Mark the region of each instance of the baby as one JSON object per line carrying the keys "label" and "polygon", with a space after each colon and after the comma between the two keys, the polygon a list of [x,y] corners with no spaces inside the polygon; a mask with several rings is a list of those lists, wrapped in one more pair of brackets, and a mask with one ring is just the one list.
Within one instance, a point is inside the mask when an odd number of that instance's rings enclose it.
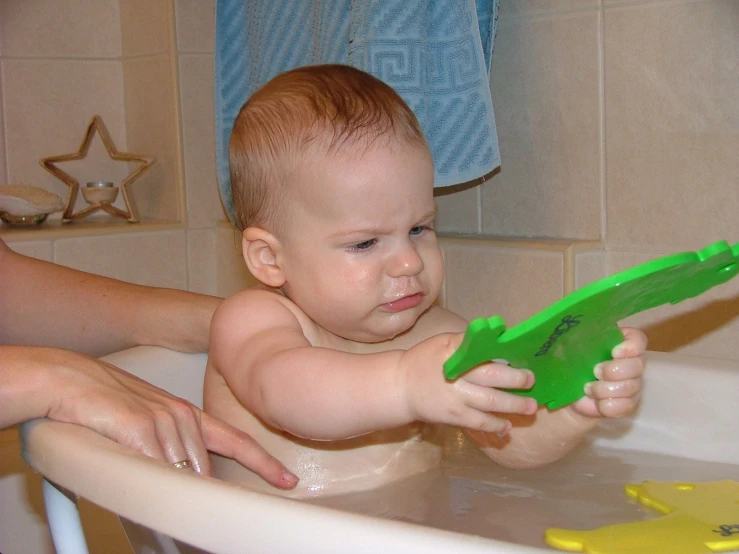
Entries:
{"label": "baby", "polygon": [[[247,432],[302,479],[292,496],[328,495],[373,487],[438,466],[442,452],[433,430],[444,424],[462,427],[469,439],[495,462],[513,468],[535,467],[557,460],[569,452],[602,417],[619,417],[632,413],[638,401],[646,340],[640,331],[624,329],[625,341],[614,349],[614,360],[599,365],[581,400],[557,411],[538,409],[535,400],[499,390],[530,388],[534,379],[532,372],[498,363],[483,364],[454,381],[445,380],[441,367],[461,342],[467,321],[435,304],[444,278],[444,264],[434,229],[433,166],[431,154],[414,114],[393,89],[370,75],[345,65],[303,67],[279,75],[256,92],[240,110],[230,141],[231,180],[246,267],[263,286],[238,293],[224,301],[214,314],[204,396],[205,411]],[[217,476],[268,491],[258,478],[229,460],[217,458],[213,465]]]}

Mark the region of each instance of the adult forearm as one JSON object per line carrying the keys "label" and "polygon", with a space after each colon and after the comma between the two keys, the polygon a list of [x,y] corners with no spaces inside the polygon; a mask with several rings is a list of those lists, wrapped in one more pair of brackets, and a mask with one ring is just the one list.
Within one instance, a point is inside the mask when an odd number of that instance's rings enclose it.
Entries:
{"label": "adult forearm", "polygon": [[8,427],[38,417],[43,417],[48,413],[52,399],[52,392],[55,388],[50,380],[51,374],[48,366],[42,362],[46,352],[36,348],[11,346],[0,346],[0,429]]}
{"label": "adult forearm", "polygon": [[172,289],[142,287],[137,291],[140,296],[135,302],[139,303],[139,309],[134,313],[133,338],[134,343],[155,345],[186,352],[207,352],[209,341],[209,328],[213,313],[222,300],[221,298]]}
{"label": "adult forearm", "polygon": [[3,243],[4,250],[0,254],[0,305],[2,312],[0,319],[0,344],[15,344],[59,347],[94,355],[100,355],[139,344],[153,344],[186,351],[206,351],[208,341],[208,327],[212,313],[221,299],[179,291],[146,287],[83,272],[55,264],[29,258],[9,251]]}

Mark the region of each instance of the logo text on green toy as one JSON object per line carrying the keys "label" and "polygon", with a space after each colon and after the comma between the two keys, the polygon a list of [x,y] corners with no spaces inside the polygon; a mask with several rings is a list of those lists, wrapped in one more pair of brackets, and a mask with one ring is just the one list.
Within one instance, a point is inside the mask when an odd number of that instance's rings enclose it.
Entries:
{"label": "logo text on green toy", "polygon": [[551,348],[558,339],[575,327],[580,324],[580,319],[584,314],[580,314],[575,316],[569,315],[563,317],[560,323],[555,328],[553,332],[544,344],[539,349],[534,356],[538,357],[546,355]]}

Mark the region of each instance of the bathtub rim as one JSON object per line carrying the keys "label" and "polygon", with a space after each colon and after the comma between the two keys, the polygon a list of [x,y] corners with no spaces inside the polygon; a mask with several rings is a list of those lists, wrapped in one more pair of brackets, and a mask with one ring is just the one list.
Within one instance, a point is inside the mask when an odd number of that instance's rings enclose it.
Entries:
{"label": "bathtub rim", "polygon": [[[50,482],[131,521],[208,551],[226,554],[246,552],[244,540],[255,544],[255,552],[310,552],[309,544],[320,544],[320,552],[330,553],[357,552],[375,553],[382,551],[416,553],[496,553],[529,554],[552,551],[403,522],[352,513],[243,489],[234,484],[172,468],[169,464],[132,452],[90,430],[77,425],[39,419],[22,424],[22,433],[25,459]],[[218,510],[194,510],[193,506],[207,505],[217,502]],[[79,460],[86,460],[95,471],[79,471]],[[284,531],[274,528],[274,522],[287,522]],[[151,494],[151,490],[164,490],[167,494]],[[244,521],[256,523],[244,529]]]}
{"label": "bathtub rim", "polygon": [[[545,553],[553,550],[522,545],[409,523],[350,513],[242,489],[236,485],[175,470],[164,462],[154,460],[130,451],[90,430],[74,425],[44,420],[35,420],[22,425],[24,456],[34,468],[51,481],[125,518],[200,548],[221,553],[244,552],[244,540],[257,542],[256,550],[277,552],[306,551],[306,536],[321,545],[321,552],[345,552],[350,545],[352,552],[376,552],[382,549],[407,552],[476,552]],[[154,383],[192,400],[193,390],[184,390],[183,370],[203,372],[206,356],[178,353],[155,347],[137,347],[104,358],[141,376],[141,368],[134,367],[142,357],[157,367],[158,378],[171,380],[179,386],[176,391],[160,382]],[[660,380],[671,377],[664,370],[667,363],[687,379],[696,366],[739,382],[738,364],[731,361],[675,354],[649,353],[649,363],[659,368],[655,373],[664,374],[648,381],[647,387],[661,386]],[[207,505],[216,489],[223,499],[215,511],[192,510],[192,506]],[[664,406],[643,407],[635,417],[659,415]],[[610,438],[597,432],[593,442],[607,449]],[[96,469],[92,472],[79,471],[79,460],[86,460]],[[284,526],[289,532],[274,529],[272,522],[291,522]],[[700,395],[691,389],[692,394],[686,400],[700,402]],[[259,522],[244,531],[244,519]],[[151,495],[151,490],[163,489],[172,493]],[[143,497],[148,499],[143,508],[136,500]],[[624,420],[630,431],[634,426],[634,421]],[[729,387],[723,387],[723,393],[730,395]],[[667,408],[678,405],[667,400]],[[619,442],[618,449],[629,449]],[[698,389],[706,383],[698,380]],[[207,533],[198,532],[203,528],[209,529]]]}

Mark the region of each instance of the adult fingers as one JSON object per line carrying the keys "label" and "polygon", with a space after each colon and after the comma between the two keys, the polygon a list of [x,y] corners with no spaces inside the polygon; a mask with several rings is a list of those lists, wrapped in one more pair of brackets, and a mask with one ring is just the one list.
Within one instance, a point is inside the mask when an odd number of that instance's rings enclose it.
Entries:
{"label": "adult fingers", "polygon": [[111,407],[115,406],[116,402],[134,404],[139,415],[138,422],[139,436],[140,445],[137,449],[150,456],[166,461],[171,464],[189,459],[194,470],[205,475],[211,475],[211,466],[207,450],[201,435],[200,426],[200,410],[186,400],[176,397],[152,384],[109,364],[104,364],[108,371],[108,375],[122,387],[111,399]]}
{"label": "adult fingers", "polygon": [[95,424],[84,422],[80,423],[123,445],[133,449],[147,456],[164,461],[168,461],[168,457],[160,440],[156,422],[149,410],[130,411],[125,417],[119,417],[114,414],[113,422],[104,421],[100,411],[96,414],[97,420]]}
{"label": "adult fingers", "polygon": [[191,461],[195,469],[206,474],[210,474],[210,465],[206,448],[200,433],[199,410],[190,403],[174,396],[137,377],[101,360],[64,351],[48,350],[43,352],[49,359],[44,362],[57,368],[54,374],[60,384],[54,401],[46,414],[50,418],[86,426],[121,444],[148,456],[171,463],[187,459]]}
{"label": "adult fingers", "polygon": [[282,489],[292,489],[298,484],[298,477],[286,469],[284,465],[266,451],[252,438],[247,434],[205,413],[201,413],[201,419],[200,424],[206,448],[215,453],[235,460],[261,477],[270,484]]}
{"label": "adult fingers", "polygon": [[208,452],[202,437],[200,427],[200,411],[188,402],[179,400],[169,402],[161,409],[154,413],[157,431],[157,436],[164,451],[167,461],[172,464],[185,460],[189,460],[194,470],[204,475],[211,475],[212,473]]}
{"label": "adult fingers", "polygon": [[[111,377],[123,388],[120,392],[136,405],[144,422],[141,426],[141,439],[153,453],[153,457],[164,460],[171,464],[189,459],[195,471],[207,475],[211,473],[209,457],[201,436],[199,420],[199,410],[189,402],[179,398],[133,375],[129,374],[110,364],[105,364]],[[154,437],[148,431],[149,425],[144,424],[148,418],[153,423]],[[152,443],[156,441],[158,446]]]}

